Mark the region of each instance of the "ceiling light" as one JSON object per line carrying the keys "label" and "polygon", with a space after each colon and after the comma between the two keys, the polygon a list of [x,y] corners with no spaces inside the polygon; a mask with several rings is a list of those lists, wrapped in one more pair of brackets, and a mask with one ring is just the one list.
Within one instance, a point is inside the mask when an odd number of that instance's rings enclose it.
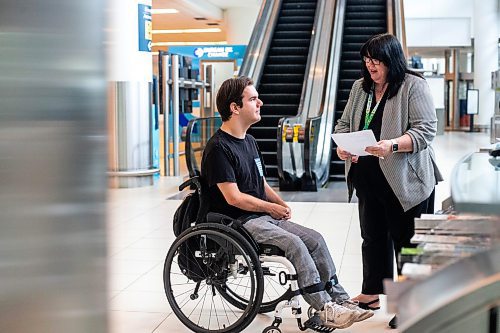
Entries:
{"label": "ceiling light", "polygon": [[172,14],[180,12],[176,9],[152,9],[151,12],[153,14]]}
{"label": "ceiling light", "polygon": [[210,33],[221,32],[221,28],[205,28],[201,29],[182,29],[162,30],[152,30],[153,35],[154,34],[172,34],[193,33]]}
{"label": "ceiling light", "polygon": [[168,46],[187,45],[226,45],[227,43],[227,41],[219,41],[217,42],[158,42],[152,43],[152,46]]}

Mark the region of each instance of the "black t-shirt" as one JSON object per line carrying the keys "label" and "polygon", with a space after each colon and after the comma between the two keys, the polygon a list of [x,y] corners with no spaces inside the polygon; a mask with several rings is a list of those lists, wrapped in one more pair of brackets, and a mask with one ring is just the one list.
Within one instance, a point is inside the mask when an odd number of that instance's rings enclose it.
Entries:
{"label": "black t-shirt", "polygon": [[264,185],[265,168],[262,157],[255,140],[251,135],[247,134],[244,139],[238,139],[219,129],[208,142],[204,150],[201,165],[201,174],[209,185],[210,205],[210,211],[227,215],[233,218],[237,218],[243,215],[252,214],[256,213],[242,210],[234,206],[229,205],[223,196],[217,185],[219,183],[229,182],[236,183],[240,192],[248,194],[260,199],[266,200]]}

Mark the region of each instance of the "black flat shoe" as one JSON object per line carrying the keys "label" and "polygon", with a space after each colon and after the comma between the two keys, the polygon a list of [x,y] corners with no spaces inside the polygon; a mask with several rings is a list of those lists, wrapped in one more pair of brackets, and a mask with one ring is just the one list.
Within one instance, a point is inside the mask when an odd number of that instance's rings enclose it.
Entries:
{"label": "black flat shoe", "polygon": [[379,298],[376,299],[369,302],[359,302],[358,300],[358,306],[363,309],[366,310],[379,310],[380,308],[380,306],[376,307],[371,307],[370,305],[374,304],[380,301]]}
{"label": "black flat shoe", "polygon": [[397,327],[397,316],[394,316],[390,321],[388,324],[388,326],[392,329],[396,329]]}

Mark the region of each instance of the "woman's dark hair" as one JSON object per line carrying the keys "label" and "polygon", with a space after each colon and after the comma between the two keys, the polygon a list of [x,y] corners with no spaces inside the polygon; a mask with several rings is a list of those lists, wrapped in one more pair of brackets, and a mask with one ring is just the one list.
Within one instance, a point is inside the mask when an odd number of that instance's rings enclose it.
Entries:
{"label": "woman's dark hair", "polygon": [[388,89],[388,99],[396,95],[405,78],[406,73],[421,77],[422,75],[409,69],[408,68],[406,59],[401,45],[395,36],[387,33],[372,36],[368,41],[364,43],[360,50],[363,79],[364,79],[362,85],[364,91],[368,93],[372,87],[373,81],[362,57],[367,57],[379,60],[385,64],[388,69],[387,77]]}
{"label": "woman's dark hair", "polygon": [[231,117],[231,113],[230,106],[232,102],[236,103],[239,107],[243,106],[242,100],[243,94],[244,89],[249,85],[253,85],[253,80],[245,76],[239,76],[241,77],[227,79],[221,85],[217,94],[216,101],[217,108],[223,122],[229,120]]}

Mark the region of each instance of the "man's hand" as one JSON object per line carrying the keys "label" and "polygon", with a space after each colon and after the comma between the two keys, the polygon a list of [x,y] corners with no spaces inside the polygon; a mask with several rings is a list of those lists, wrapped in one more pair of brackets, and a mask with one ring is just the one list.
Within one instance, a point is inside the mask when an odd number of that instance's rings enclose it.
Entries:
{"label": "man's hand", "polygon": [[282,206],[278,204],[273,203],[269,203],[269,207],[267,213],[269,213],[269,215],[275,219],[279,219],[280,220],[282,219],[287,220],[291,218],[291,209],[287,206]]}

